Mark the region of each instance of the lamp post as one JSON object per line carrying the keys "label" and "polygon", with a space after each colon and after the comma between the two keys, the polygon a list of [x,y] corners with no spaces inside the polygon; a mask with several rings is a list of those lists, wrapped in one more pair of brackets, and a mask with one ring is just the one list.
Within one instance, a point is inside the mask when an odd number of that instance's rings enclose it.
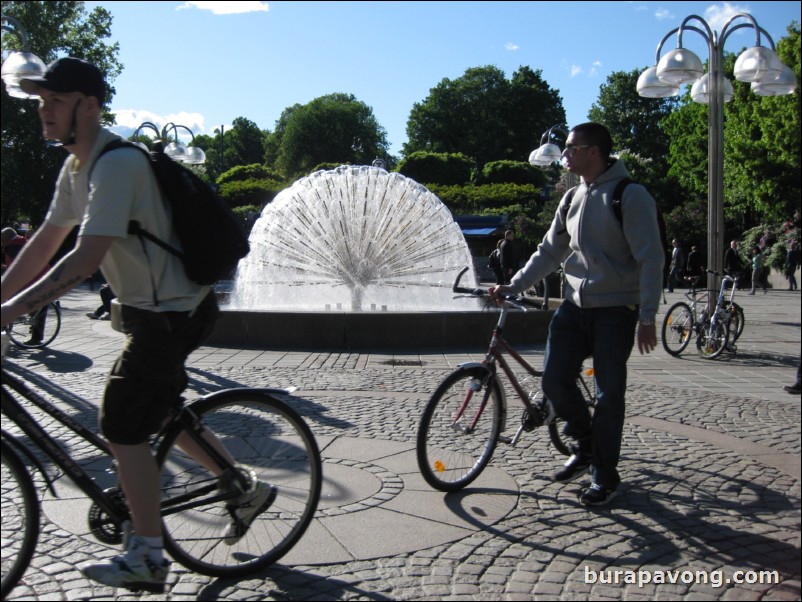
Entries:
{"label": "lamp post", "polygon": [[224,167],[224,136],[225,128],[223,124],[219,128],[215,128],[214,133],[220,135],[220,147],[219,168],[219,172],[218,176],[222,175]]}
{"label": "lamp post", "polygon": [[[723,204],[723,104],[732,98],[732,85],[722,75],[724,45],[730,35],[740,29],[750,27],[755,31],[755,45],[742,53],[736,60],[734,74],[737,80],[751,83],[752,92],[761,96],[791,94],[796,87],[796,77],[790,69],[780,61],[774,50],[774,41],[750,14],[740,13],[733,16],[725,23],[720,34],[714,31],[704,19],[696,15],[687,16],[678,27],[666,34],[657,47],[656,66],[646,69],[637,80],[637,91],[643,97],[662,98],[679,94],[680,84],[695,82],[691,91],[692,100],[709,105],[708,123],[709,136],[708,155],[708,236],[707,265],[710,270],[721,273],[724,225]],[[691,31],[702,36],[708,45],[708,71],[706,75],[701,60],[692,52],[683,47],[683,33]],[[677,48],[660,57],[665,42],[677,32]],[[708,273],[707,286],[709,290],[716,290],[716,276]],[[711,316],[716,301],[711,294],[708,299],[708,311]],[[769,41],[771,48],[760,46],[762,35]],[[748,21],[735,24],[739,20]]]}
{"label": "lamp post", "polygon": [[206,158],[204,151],[200,148],[195,146],[185,146],[178,138],[178,127],[187,130],[194,142],[194,135],[191,129],[180,124],[168,123],[160,130],[156,125],[151,122],[143,122],[135,131],[133,135],[135,138],[143,128],[151,129],[156,133],[157,139],[157,144],[164,145],[164,141],[169,139],[171,132],[175,139],[168,144],[164,150],[165,154],[169,156],[174,160],[190,164],[201,164],[205,162]]}
{"label": "lamp post", "polygon": [[[545,168],[555,163],[561,163],[562,157],[562,151],[559,145],[551,140],[557,140],[554,136],[555,133],[562,134],[564,140],[568,138],[569,131],[567,126],[559,124],[555,124],[542,134],[539,147],[531,152],[529,156],[529,163],[536,167]],[[575,175],[568,171],[567,178],[567,186],[570,188],[575,185]]]}
{"label": "lamp post", "polygon": [[13,17],[2,15],[2,30],[16,34],[21,39],[22,51],[12,51],[3,63],[0,74],[10,97],[27,99],[36,97],[28,94],[20,88],[19,83],[21,79],[33,76],[42,76],[46,70],[45,63],[37,56],[29,52],[27,41],[27,35],[19,21]]}

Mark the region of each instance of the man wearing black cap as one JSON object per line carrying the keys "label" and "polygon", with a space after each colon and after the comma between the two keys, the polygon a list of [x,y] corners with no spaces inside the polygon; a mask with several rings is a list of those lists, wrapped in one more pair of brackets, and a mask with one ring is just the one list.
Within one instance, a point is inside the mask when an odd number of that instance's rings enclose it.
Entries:
{"label": "man wearing black cap", "polygon": [[[160,239],[181,248],[147,158],[135,148],[121,148],[97,158],[104,146],[117,136],[100,125],[107,90],[102,74],[94,65],[76,58],[64,58],[51,63],[43,76],[22,79],[20,85],[25,91],[38,96],[43,135],[49,144],[62,145],[70,152],[59,175],[53,200],[44,224],[26,245],[2,279],[2,325],[53,301],[88,278],[100,268],[122,305],[122,325],[128,339],[108,379],[99,422],[117,462],[119,478],[131,513],[133,528],[126,552],[109,562],[83,566],[84,575],[108,586],[163,592],[169,564],[162,556],[159,470],[148,445],[148,437],[158,431],[170,411],[181,402],[180,396],[188,384],[184,361],[209,333],[219,310],[211,290],[188,279],[178,258],[157,246],[128,235],[128,221],[135,220]],[[232,519],[223,540],[232,544],[241,538],[254,518],[265,509],[274,495],[272,488],[250,474],[251,485],[229,504]],[[31,286],[26,286],[32,275],[40,272],[75,226],[80,226],[76,247]]]}

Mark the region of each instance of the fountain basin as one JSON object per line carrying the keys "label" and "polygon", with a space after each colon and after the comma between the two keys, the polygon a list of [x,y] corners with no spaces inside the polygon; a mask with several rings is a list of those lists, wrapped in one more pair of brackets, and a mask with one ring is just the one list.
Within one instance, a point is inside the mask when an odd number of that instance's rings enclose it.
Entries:
{"label": "fountain basin", "polygon": [[[214,330],[206,344],[227,347],[242,347],[274,349],[317,349],[359,351],[382,349],[402,349],[486,347],[499,316],[496,308],[483,311],[425,312],[300,312],[223,310]],[[510,311],[505,328],[505,337],[514,345],[545,342],[553,309],[546,311]]]}

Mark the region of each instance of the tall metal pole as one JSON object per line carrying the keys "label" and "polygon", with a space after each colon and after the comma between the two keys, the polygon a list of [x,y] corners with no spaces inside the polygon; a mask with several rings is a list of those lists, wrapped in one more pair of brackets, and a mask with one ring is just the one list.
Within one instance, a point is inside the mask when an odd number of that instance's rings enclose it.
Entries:
{"label": "tall metal pole", "polygon": [[[722,273],[722,260],[724,220],[723,211],[723,97],[722,47],[714,31],[708,40],[710,66],[709,71],[709,133],[708,166],[709,170],[708,217],[708,236],[707,265],[709,270]],[[707,273],[707,288],[711,291],[717,290],[717,278],[715,274]],[[708,295],[708,315],[712,315],[716,302],[715,294]]]}

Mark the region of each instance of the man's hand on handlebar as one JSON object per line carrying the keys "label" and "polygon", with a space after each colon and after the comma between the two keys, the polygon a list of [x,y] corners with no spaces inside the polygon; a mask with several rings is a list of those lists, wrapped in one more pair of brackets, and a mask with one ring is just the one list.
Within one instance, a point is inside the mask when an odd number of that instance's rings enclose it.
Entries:
{"label": "man's hand on handlebar", "polygon": [[488,288],[488,293],[497,305],[501,305],[503,301],[503,296],[506,295],[511,294],[509,285],[497,285],[492,287]]}

